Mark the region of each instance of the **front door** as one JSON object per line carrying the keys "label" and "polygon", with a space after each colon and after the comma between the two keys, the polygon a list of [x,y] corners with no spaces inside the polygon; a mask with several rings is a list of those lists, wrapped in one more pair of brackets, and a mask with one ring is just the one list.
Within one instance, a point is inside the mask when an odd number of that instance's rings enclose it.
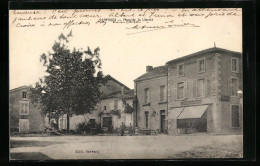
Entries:
{"label": "front door", "polygon": [[160,124],[161,128],[160,131],[163,132],[164,132],[165,128],[165,110],[161,110],[160,113],[161,111],[160,118],[161,126]]}
{"label": "front door", "polygon": [[103,117],[103,127],[108,127],[109,130],[112,124],[112,117]]}

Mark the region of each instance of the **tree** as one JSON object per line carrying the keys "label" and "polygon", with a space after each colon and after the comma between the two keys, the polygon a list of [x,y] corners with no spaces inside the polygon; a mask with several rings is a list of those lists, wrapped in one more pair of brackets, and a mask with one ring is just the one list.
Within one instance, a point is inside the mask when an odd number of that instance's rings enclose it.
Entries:
{"label": "tree", "polygon": [[48,75],[38,81],[33,89],[33,87],[29,88],[31,93],[30,97],[33,102],[38,104],[44,114],[48,114],[50,116],[56,116],[57,119],[60,115],[67,114],[67,130],[69,133],[69,119],[73,114],[78,115],[83,115],[92,111],[93,111],[101,96],[100,87],[106,83],[107,79],[103,74],[101,70],[101,61],[99,53],[100,49],[98,47],[92,52],[89,47],[85,50],[80,51],[80,50],[75,48],[71,51],[69,48],[69,44],[72,33],[71,31],[67,36],[61,34],[58,38],[58,42],[55,42],[52,48],[53,52],[51,53],[41,55],[40,60],[45,68]]}

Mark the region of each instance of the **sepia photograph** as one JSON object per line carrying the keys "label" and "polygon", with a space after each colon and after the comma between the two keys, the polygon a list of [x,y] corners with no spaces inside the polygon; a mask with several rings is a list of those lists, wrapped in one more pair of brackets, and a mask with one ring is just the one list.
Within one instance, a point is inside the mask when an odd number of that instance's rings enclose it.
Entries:
{"label": "sepia photograph", "polygon": [[242,8],[140,8],[138,9],[83,9],[9,10],[9,106],[10,160],[45,160],[142,159],[239,159],[244,158],[243,149],[243,85],[242,28]]}

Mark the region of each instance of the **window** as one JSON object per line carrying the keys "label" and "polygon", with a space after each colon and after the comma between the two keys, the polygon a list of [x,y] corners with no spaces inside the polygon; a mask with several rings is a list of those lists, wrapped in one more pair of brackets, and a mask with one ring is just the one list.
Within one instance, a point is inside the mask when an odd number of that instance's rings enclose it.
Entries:
{"label": "window", "polygon": [[165,94],[166,94],[165,90],[165,88],[166,90],[165,85],[161,86],[160,87],[160,101],[165,101]]}
{"label": "window", "polygon": [[114,110],[118,110],[118,100],[115,100],[114,103]]}
{"label": "window", "polygon": [[29,102],[27,101],[20,101],[20,115],[29,115]]}
{"label": "window", "polygon": [[184,90],[185,85],[184,87],[184,82],[180,82],[182,83],[178,83],[177,86],[177,99],[184,99],[185,89]]}
{"label": "window", "polygon": [[237,58],[231,58],[231,71],[234,72],[238,73],[239,71],[239,59]]}
{"label": "window", "polygon": [[147,110],[145,113],[145,127],[148,128],[148,118],[149,112]]}
{"label": "window", "polygon": [[104,106],[104,110],[106,110],[106,106]]}
{"label": "window", "polygon": [[205,97],[205,80],[203,79],[199,79],[197,83],[197,97]]}
{"label": "window", "polygon": [[149,103],[150,101],[150,93],[148,88],[146,88],[145,90],[145,94],[144,98],[145,96],[144,101],[145,103]]}
{"label": "window", "polygon": [[177,75],[180,76],[184,76],[184,64],[178,64],[177,67]]}
{"label": "window", "polygon": [[95,126],[96,122],[95,124],[95,119],[90,119],[89,122],[90,126]]}
{"label": "window", "polygon": [[231,96],[237,96],[237,92],[239,88],[238,89],[239,83],[238,82],[238,78],[232,77],[231,80]]}
{"label": "window", "polygon": [[27,92],[22,92],[22,98],[26,98]]}
{"label": "window", "polygon": [[198,59],[197,64],[198,73],[202,73],[205,72],[205,59],[204,58],[202,59]]}
{"label": "window", "polygon": [[239,127],[239,106],[237,105],[231,105],[231,127]]}

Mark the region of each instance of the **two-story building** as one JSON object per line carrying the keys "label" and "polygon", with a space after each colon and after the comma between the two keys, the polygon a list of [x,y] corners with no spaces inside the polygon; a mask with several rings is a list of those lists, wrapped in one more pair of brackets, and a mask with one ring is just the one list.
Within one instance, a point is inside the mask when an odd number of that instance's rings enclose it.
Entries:
{"label": "two-story building", "polygon": [[102,127],[106,127],[109,129],[119,129],[121,124],[124,123],[125,126],[130,127],[128,126],[133,126],[133,121],[134,117],[133,115],[134,111],[133,104],[134,94],[134,90],[126,90],[122,89],[122,91],[116,92],[109,95],[103,96],[100,102],[100,111],[101,125]]}
{"label": "two-story building", "polygon": [[238,91],[242,89],[242,60],[241,53],[231,51],[219,48],[210,48],[183,57],[172,60],[166,63],[168,74],[168,111],[169,116],[167,117],[168,123],[168,129],[169,133],[188,132],[201,132],[222,133],[226,133],[230,134],[235,133],[242,133],[243,121],[242,119],[243,115],[242,109],[240,106],[240,99]]}
{"label": "two-story building", "polygon": [[136,111],[136,126],[142,129],[149,129],[153,130],[160,129],[160,131],[167,130],[169,134],[173,134],[193,132],[225,133],[230,134],[241,134],[243,126],[242,96],[237,93],[243,90],[242,83],[243,77],[241,53],[214,47],[172,60],[166,63],[166,65],[157,67],[147,66],[147,72],[135,80],[135,93],[137,101],[135,105]]}
{"label": "two-story building", "polygon": [[37,133],[42,131],[44,123],[45,123],[44,119],[45,115],[42,115],[41,110],[30,101],[28,94],[28,90],[29,90],[27,86],[22,86],[17,88],[9,90],[9,102],[10,132],[11,134],[16,133]]}
{"label": "two-story building", "polygon": [[167,115],[167,69],[165,66],[161,66],[157,67],[147,66],[146,69],[146,73],[134,80],[135,84],[135,94],[137,97],[137,101],[135,105],[137,111],[135,115],[136,122],[136,126],[141,129],[159,130],[163,132],[167,131],[167,125],[165,119]]}
{"label": "two-story building", "polygon": [[[102,96],[99,102],[95,108],[92,112],[84,115],[74,115],[70,117],[69,122],[70,130],[74,130],[76,129],[78,124],[84,122],[89,122],[99,124],[104,127],[117,126],[119,125],[117,125],[122,119],[123,118],[119,118],[118,122],[114,122],[117,120],[115,116],[113,118],[111,113],[106,111],[122,109],[123,111],[122,98],[129,93],[130,89],[125,85],[114,78],[112,76],[108,75],[109,80],[108,81],[105,85],[101,87]],[[59,118],[58,122],[59,130],[66,130],[67,128],[67,115],[65,114]],[[117,103],[117,107],[113,105]],[[126,114],[127,118],[126,118],[128,121],[128,116]],[[130,99],[133,100],[133,97]],[[116,107],[116,109],[113,108]]]}

